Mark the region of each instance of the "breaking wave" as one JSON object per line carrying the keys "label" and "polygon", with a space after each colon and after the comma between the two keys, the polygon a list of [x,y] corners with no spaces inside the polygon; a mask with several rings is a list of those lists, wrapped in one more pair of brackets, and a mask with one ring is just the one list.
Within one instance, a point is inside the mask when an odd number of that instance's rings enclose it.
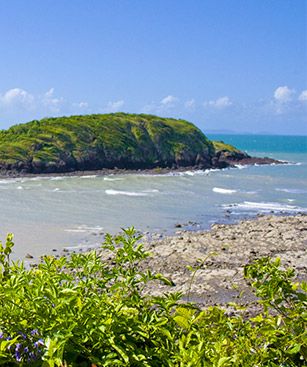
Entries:
{"label": "breaking wave", "polygon": [[141,192],[127,191],[123,191],[111,189],[108,189],[104,192],[108,195],[117,195],[132,196],[136,197],[143,196],[147,196],[150,194],[146,192]]}
{"label": "breaking wave", "polygon": [[275,212],[292,213],[307,212],[307,208],[303,208],[298,206],[284,204],[276,202],[253,202],[245,201],[242,203],[226,204],[222,205],[223,208],[228,210],[235,209],[244,210],[257,211],[262,213]]}
{"label": "breaking wave", "polygon": [[237,190],[231,189],[226,189],[215,187],[212,190],[213,192],[221,194],[232,194],[237,192]]}

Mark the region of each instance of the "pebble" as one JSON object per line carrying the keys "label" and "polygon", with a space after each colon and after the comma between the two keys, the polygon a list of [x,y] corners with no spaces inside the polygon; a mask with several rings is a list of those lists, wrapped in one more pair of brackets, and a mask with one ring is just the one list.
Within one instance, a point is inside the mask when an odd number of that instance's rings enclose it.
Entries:
{"label": "pebble", "polygon": [[176,279],[176,285],[170,290],[161,285],[153,285],[149,293],[159,295],[171,291],[187,291],[187,286],[191,281],[191,272],[187,270],[187,265],[194,267],[199,265],[198,259],[204,260],[204,267],[196,271],[191,290],[193,297],[202,300],[204,304],[213,303],[222,300],[228,302],[242,291],[246,292],[245,300],[254,299],[243,277],[243,268],[250,260],[264,256],[281,257],[283,264],[294,266],[300,273],[300,277],[306,280],[307,275],[304,269],[307,258],[306,246],[307,242],[307,215],[285,216],[261,215],[252,220],[246,220],[234,225],[214,224],[211,231],[194,232],[184,231],[177,231],[176,235],[163,238],[147,245],[150,249],[153,257],[145,261],[144,268],[149,268],[154,271],[161,272],[172,279]]}

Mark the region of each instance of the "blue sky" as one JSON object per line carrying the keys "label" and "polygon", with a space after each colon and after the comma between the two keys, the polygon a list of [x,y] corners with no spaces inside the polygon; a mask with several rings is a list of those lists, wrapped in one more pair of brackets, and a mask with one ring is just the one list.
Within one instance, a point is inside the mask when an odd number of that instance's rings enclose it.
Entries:
{"label": "blue sky", "polygon": [[123,111],[137,113],[141,112],[188,119],[205,131],[214,130],[231,130],[241,132],[266,132],[282,134],[307,134],[307,2],[303,0],[147,0],[26,0],[2,0],[0,4],[0,128],[6,128],[13,124],[49,116]]}

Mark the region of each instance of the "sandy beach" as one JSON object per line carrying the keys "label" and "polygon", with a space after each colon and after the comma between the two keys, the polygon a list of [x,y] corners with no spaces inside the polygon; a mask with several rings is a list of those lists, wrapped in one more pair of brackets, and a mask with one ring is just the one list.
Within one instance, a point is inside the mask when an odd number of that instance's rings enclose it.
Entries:
{"label": "sandy beach", "polygon": [[[299,279],[307,279],[307,215],[302,214],[293,216],[259,216],[252,220],[244,220],[237,224],[229,225],[217,224],[213,225],[210,231],[193,232],[189,231],[177,231],[176,235],[146,243],[146,247],[153,255],[142,265],[149,268],[162,273],[171,279],[174,283],[174,287],[151,285],[147,291],[153,294],[159,294],[170,291],[179,291],[183,293],[184,297],[203,306],[215,304],[223,304],[234,301],[244,304],[250,302],[254,299],[243,277],[243,266],[254,259],[266,256],[274,257],[280,257],[284,266],[294,267]],[[192,275],[187,266],[195,267],[201,264],[191,284]]]}

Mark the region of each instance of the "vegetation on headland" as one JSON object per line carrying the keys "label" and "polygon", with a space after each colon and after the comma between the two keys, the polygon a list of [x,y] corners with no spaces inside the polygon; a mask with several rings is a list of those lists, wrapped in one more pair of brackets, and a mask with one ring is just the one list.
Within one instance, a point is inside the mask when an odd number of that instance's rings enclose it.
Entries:
{"label": "vegetation on headland", "polygon": [[22,263],[10,262],[9,257],[13,246],[12,235],[8,236],[5,244],[0,246],[0,364],[7,366],[114,366],[225,367],[229,366],[244,367],[260,366],[283,367],[306,366],[307,351],[306,346],[306,283],[293,283],[294,271],[290,269],[281,269],[279,260],[264,258],[256,260],[245,267],[245,277],[251,284],[263,308],[259,314],[251,316],[243,311],[231,314],[219,307],[209,307],[201,311],[195,305],[181,301],[179,293],[155,297],[143,294],[147,282],[160,281],[170,284],[162,275],[140,270],[138,266],[147,255],[135,230],[131,227],[118,236],[107,236],[103,248],[109,252],[109,261],[103,261],[98,250],[83,254],[72,254],[71,258],[46,256],[36,268],[26,269]]}
{"label": "vegetation on headland", "polygon": [[214,154],[214,148],[212,144],[200,130],[191,123],[184,120],[168,118],[163,118],[151,115],[139,114],[113,113],[115,114],[97,114],[93,115],[49,118],[13,126],[7,130],[0,132],[0,170],[12,170],[25,173],[38,173],[67,172],[85,170],[95,170],[107,168],[144,169],[159,167],[166,167],[173,168],[189,166],[196,166],[207,168],[213,166],[211,161]]}
{"label": "vegetation on headland", "polygon": [[235,147],[229,144],[225,143],[222,141],[212,141],[212,143],[214,147],[216,153],[219,152],[224,151],[238,153],[242,153],[242,151],[241,151]]}

